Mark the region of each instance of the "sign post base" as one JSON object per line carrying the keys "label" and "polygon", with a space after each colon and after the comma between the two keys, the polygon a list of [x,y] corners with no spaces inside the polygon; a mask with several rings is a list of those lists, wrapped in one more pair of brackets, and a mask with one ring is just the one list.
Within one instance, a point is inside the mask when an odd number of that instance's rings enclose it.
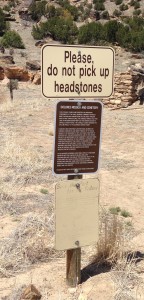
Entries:
{"label": "sign post base", "polygon": [[[76,287],[81,281],[81,248],[77,248],[75,249],[70,249],[66,251],[66,282],[68,286],[72,287]],[[68,180],[77,179],[82,179],[82,175],[69,175],[68,178]]]}
{"label": "sign post base", "polygon": [[81,281],[81,248],[77,248],[75,249],[70,249],[66,251],[66,282],[68,286],[72,287],[76,287]]}

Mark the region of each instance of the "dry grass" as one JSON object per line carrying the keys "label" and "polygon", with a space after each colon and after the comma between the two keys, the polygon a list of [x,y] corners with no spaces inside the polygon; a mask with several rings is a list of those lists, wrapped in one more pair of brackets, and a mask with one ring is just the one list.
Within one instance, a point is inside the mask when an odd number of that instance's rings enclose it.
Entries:
{"label": "dry grass", "polygon": [[130,237],[132,233],[132,227],[128,226],[124,221],[123,218],[117,215],[112,214],[108,211],[102,209],[100,213],[99,237],[99,240],[97,246],[97,250],[96,254],[93,258],[94,262],[98,264],[104,264],[112,266],[120,259],[122,258],[124,254],[127,241],[129,241]]}
{"label": "dry grass", "polygon": [[141,291],[144,287],[144,283],[142,279],[137,272],[134,258],[129,261],[125,258],[118,260],[111,273],[111,276],[113,281],[115,285],[115,292],[114,299],[117,300],[124,300],[122,299],[130,300],[134,300],[143,299],[143,295],[141,298]]}
{"label": "dry grass", "polygon": [[60,257],[63,253],[56,252],[53,247],[54,231],[54,217],[52,213],[49,218],[46,214],[41,216],[30,213],[7,238],[2,239],[0,242],[0,274],[5,277],[10,276],[15,273],[19,271],[24,271],[27,267],[32,265],[40,261],[46,261],[53,258]]}

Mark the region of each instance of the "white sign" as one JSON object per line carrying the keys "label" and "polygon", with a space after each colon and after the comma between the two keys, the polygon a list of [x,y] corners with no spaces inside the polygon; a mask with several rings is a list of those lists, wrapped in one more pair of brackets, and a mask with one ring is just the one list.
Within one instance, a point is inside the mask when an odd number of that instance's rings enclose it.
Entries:
{"label": "white sign", "polygon": [[55,205],[56,211],[56,223],[55,246],[56,250],[62,250],[71,249],[75,248],[89,245],[94,244],[98,241],[98,231],[99,233],[98,224],[98,214],[99,192],[99,180],[95,178],[93,179],[75,180],[63,181],[56,184],[56,201]]}
{"label": "white sign", "polygon": [[43,45],[42,52],[42,92],[45,97],[52,98],[94,98],[109,97],[113,92],[114,62],[114,51],[111,47],[77,46],[49,45]]}

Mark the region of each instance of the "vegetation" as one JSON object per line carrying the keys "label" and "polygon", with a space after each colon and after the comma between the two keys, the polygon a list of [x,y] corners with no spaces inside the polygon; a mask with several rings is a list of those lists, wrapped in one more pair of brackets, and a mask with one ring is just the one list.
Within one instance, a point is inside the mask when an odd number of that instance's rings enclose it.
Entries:
{"label": "vegetation", "polygon": [[131,217],[132,216],[130,212],[124,209],[122,210],[121,211],[121,216],[126,217],[124,218]]}
{"label": "vegetation", "polygon": [[74,43],[75,38],[78,33],[78,31],[77,27],[73,22],[71,19],[72,18],[67,19],[63,17],[54,17],[45,22],[40,24],[40,26],[33,26],[32,34],[35,39],[40,39],[45,37],[49,35],[51,35],[54,40],[58,40],[65,44],[68,43]]}
{"label": "vegetation", "polygon": [[29,11],[30,9],[31,16],[34,21],[39,21],[41,17],[41,16],[45,16],[47,12],[47,10],[46,6],[47,2],[45,0],[43,1],[37,2],[33,2],[30,6]]}
{"label": "vegetation", "polygon": [[122,14],[120,10],[116,9],[115,9],[113,13],[113,17],[114,16],[118,17]]}
{"label": "vegetation", "polygon": [[117,214],[121,211],[120,207],[110,207],[110,209],[109,210],[111,214],[112,214],[119,215]]}
{"label": "vegetation", "polygon": [[115,4],[118,5],[122,4],[123,0],[115,0]]}
{"label": "vegetation", "polygon": [[[81,44],[100,45],[113,44],[117,43],[121,46],[131,51],[138,52],[144,50],[144,19],[137,17],[141,12],[140,10],[136,10],[134,18],[123,17],[122,21],[120,22],[116,20],[111,20],[103,24],[97,22],[93,22],[86,24],[82,26],[78,29],[74,21],[77,21],[79,17],[83,20],[87,19],[90,13],[92,6],[87,4],[85,8],[81,5],[78,9],[70,4],[68,0],[56,0],[60,7],[56,7],[52,5],[48,5],[46,1],[42,0],[33,3],[30,8],[31,13],[33,20],[39,21],[42,15],[43,15],[48,19],[44,22],[42,22],[38,25],[34,25],[32,31],[32,36],[36,39],[41,39],[45,38],[49,36],[56,40],[61,42],[65,44],[70,44],[77,43]],[[105,10],[104,4],[105,0],[93,0],[93,4],[95,9],[95,17],[98,21],[100,18],[108,20],[109,16],[108,11]],[[124,4],[122,0],[115,0],[115,2],[119,7],[120,10],[115,9],[113,15],[119,17],[123,11],[128,9],[128,5]],[[131,5],[136,6],[138,2],[135,0],[131,0]]]}
{"label": "vegetation", "polygon": [[[125,256],[126,258],[126,253],[124,253],[124,246],[129,243],[130,234],[132,229],[132,224],[131,222],[131,226],[127,225],[127,224],[124,219],[119,216],[117,212],[117,214],[112,214],[107,211],[103,209],[100,213],[99,232],[99,238],[97,246],[97,252],[95,256],[93,256],[93,263],[95,263],[100,266],[109,266],[109,267],[113,266],[118,263],[119,259],[124,259]],[[119,211],[119,207],[115,207],[116,211]]]}
{"label": "vegetation", "polygon": [[123,11],[124,11],[128,9],[128,5],[127,5],[123,3],[120,5],[120,10]]}
{"label": "vegetation", "polygon": [[98,22],[93,22],[89,24],[83,25],[79,30],[78,38],[78,42],[81,44],[89,44],[94,45],[98,42],[105,41],[103,42],[115,43],[117,42],[120,46],[126,48],[131,51],[138,52],[144,50],[144,19],[140,17],[134,17],[132,18],[125,18],[122,23],[119,22],[115,20],[109,21],[103,25]]}
{"label": "vegetation", "polygon": [[122,209],[119,207],[110,207],[109,211],[111,212],[109,213],[116,215],[120,214],[122,216],[126,218],[128,217],[132,217],[131,213],[128,211],[124,209]]}
{"label": "vegetation", "polygon": [[13,30],[14,31],[9,31],[5,32],[5,33],[2,38],[1,40],[1,44],[5,47],[7,48],[11,47],[16,48],[24,49],[25,47],[22,40],[20,36],[17,32]]}
{"label": "vegetation", "polygon": [[59,3],[60,7],[56,8],[52,5],[47,5],[47,1],[43,0],[42,1],[34,2],[31,5],[29,9],[31,16],[34,21],[39,21],[43,15],[44,17],[51,18],[57,16],[68,14],[71,16],[74,21],[77,21],[79,14],[79,13],[78,9],[74,6],[71,5],[68,0],[58,0],[58,5]]}
{"label": "vegetation", "polygon": [[6,30],[7,26],[6,28],[6,24],[4,14],[2,9],[0,7],[0,35],[4,35],[3,34]]}
{"label": "vegetation", "polygon": [[47,189],[42,188],[40,191],[42,194],[48,194],[49,193]]}

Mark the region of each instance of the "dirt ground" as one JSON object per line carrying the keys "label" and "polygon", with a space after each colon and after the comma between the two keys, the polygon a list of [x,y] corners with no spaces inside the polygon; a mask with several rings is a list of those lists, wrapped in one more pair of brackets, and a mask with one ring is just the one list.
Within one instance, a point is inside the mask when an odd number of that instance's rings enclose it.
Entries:
{"label": "dirt ground", "polygon": [[[19,89],[14,92],[14,103],[9,102],[9,94],[6,85],[1,83],[2,101],[0,108],[0,131],[1,143],[0,148],[1,174],[0,172],[1,193],[3,196],[0,200],[0,241],[2,246],[4,238],[8,243],[11,235],[29,215],[38,215],[42,217],[48,215],[53,206],[55,190],[55,185],[57,181],[66,179],[66,176],[60,177],[52,175],[53,129],[54,117],[56,101],[42,98],[40,88],[41,87],[30,84],[19,83]],[[126,109],[113,110],[104,108],[103,112],[102,131],[102,139],[100,161],[100,169],[98,173],[92,176],[88,175],[83,177],[99,177],[100,181],[100,206],[107,208],[118,206],[122,209],[126,209],[133,216],[127,219],[132,221],[136,233],[130,243],[132,250],[138,251],[143,254],[144,252],[144,231],[143,227],[144,217],[144,210],[143,206],[144,194],[144,141],[143,137],[144,127],[143,117],[144,111],[144,106],[137,103]],[[112,278],[112,271],[107,272],[104,268],[75,289],[68,288],[65,283],[65,253],[59,253],[51,257],[50,261],[38,261],[30,266],[25,266],[20,269],[16,267],[14,273],[3,274],[0,278],[0,299],[18,300],[23,286],[33,283],[38,288],[42,295],[42,299],[48,299],[55,300],[82,299],[95,300],[97,296],[100,300],[107,299],[114,299],[114,295],[116,287],[115,283]],[[82,249],[82,268],[89,264],[90,255],[95,253],[95,249],[90,247],[86,247]],[[138,264],[140,271],[140,283],[144,278],[144,266],[143,261]],[[131,299],[144,299],[143,283],[139,290],[138,298],[128,298]],[[52,236],[54,235],[54,225],[52,222],[51,226]],[[41,189],[45,189],[48,191],[45,195]],[[9,295],[11,298],[4,298]]]}

